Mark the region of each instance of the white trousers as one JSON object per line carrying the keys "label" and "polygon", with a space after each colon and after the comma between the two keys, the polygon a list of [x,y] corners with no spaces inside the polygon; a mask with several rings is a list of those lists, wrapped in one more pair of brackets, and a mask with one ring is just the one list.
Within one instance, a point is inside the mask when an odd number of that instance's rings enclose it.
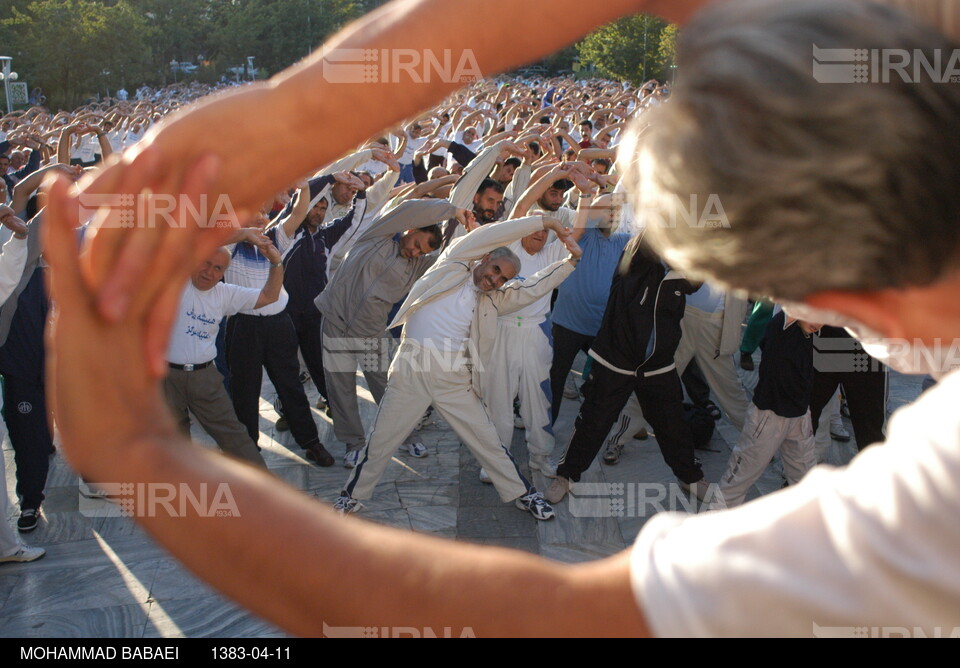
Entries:
{"label": "white trousers", "polygon": [[19,549],[20,543],[18,535],[7,520],[8,514],[8,502],[5,471],[5,464],[2,452],[0,452],[0,557],[11,555]]}
{"label": "white trousers", "polygon": [[525,426],[527,446],[531,456],[549,456],[554,448],[554,438],[550,417],[551,398],[550,379],[550,369],[552,362],[552,345],[543,326],[549,323],[521,326],[500,322],[492,355],[491,368],[486,370],[490,381],[489,386],[495,390],[484,400],[497,431],[501,443],[509,446],[512,440],[514,427],[513,412],[513,398],[519,394],[520,402],[520,414]]}
{"label": "white trousers", "polygon": [[404,338],[390,366],[386,391],[380,404],[375,424],[357,466],[351,471],[344,492],[355,499],[370,499],[394,452],[431,404],[453,429],[490,476],[502,501],[512,501],[534,490],[522,475],[507,448],[501,443],[496,430],[472,384],[470,366],[451,363],[451,358],[426,349],[414,341]]}
{"label": "white trousers", "polygon": [[780,450],[785,475],[790,485],[796,484],[816,463],[814,438],[809,410],[802,417],[790,418],[781,417],[768,410],[760,410],[751,402],[747,413],[745,426],[731,455],[727,468],[720,481],[720,498],[715,501],[712,507],[734,507],[742,504],[747,493],[769,464],[777,450]]}
{"label": "white trousers", "polygon": [[675,360],[678,373],[682,374],[691,359],[695,357],[711,390],[730,422],[741,432],[744,428],[744,419],[750,403],[738,376],[735,355],[716,355],[722,331],[723,313],[709,314],[694,308],[687,307],[681,322],[682,337],[675,355]]}

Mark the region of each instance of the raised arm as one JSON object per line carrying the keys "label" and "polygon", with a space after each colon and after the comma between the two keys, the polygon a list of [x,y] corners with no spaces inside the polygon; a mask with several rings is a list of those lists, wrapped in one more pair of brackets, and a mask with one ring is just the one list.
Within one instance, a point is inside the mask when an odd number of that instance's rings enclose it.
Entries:
{"label": "raised arm", "polygon": [[532,183],[521,196],[514,206],[510,214],[509,218],[518,218],[524,216],[529,210],[555,182],[563,179],[568,178],[570,170],[561,164],[552,168],[545,174]]}
{"label": "raised arm", "polygon": [[269,239],[264,243],[258,244],[259,251],[270,261],[270,268],[267,281],[261,291],[254,308],[260,308],[278,301],[283,284],[284,273],[282,259],[279,251],[273,243]]}

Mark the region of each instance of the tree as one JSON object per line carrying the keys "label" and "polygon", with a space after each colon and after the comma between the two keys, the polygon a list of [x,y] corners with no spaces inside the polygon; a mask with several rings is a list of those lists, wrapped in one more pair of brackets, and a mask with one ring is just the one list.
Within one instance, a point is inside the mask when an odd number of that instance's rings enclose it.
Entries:
{"label": "tree", "polygon": [[661,36],[667,24],[659,18],[642,13],[624,18],[604,26],[591,33],[578,44],[580,59],[584,65],[593,64],[599,76],[628,81],[637,84],[654,77],[663,79],[665,73],[659,51]]}
{"label": "tree", "polygon": [[3,20],[4,29],[17,57],[21,77],[32,85],[44,88],[50,105],[54,107],[75,107],[84,100],[106,90],[116,82],[123,71],[142,72],[147,59],[146,27],[138,13],[124,0],[109,6],[88,0],[33,0],[22,10],[13,6],[11,17]]}
{"label": "tree", "polygon": [[665,27],[661,34],[658,50],[657,61],[663,72],[672,80],[676,65],[677,49],[677,40],[679,33],[679,28],[677,24],[670,24]]}

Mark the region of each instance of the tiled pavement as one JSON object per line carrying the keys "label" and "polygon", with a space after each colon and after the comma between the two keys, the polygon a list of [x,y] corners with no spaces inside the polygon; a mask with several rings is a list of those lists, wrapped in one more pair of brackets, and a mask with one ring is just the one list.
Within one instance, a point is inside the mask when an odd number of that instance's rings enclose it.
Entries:
{"label": "tiled pavement", "polygon": [[[78,479],[59,454],[53,458],[41,526],[25,539],[48,550],[45,558],[34,563],[0,565],[0,637],[261,637],[282,635],[281,631],[232,604],[190,575],[127,518],[90,515],[110,513],[105,501],[85,501],[81,514]],[[610,495],[593,505],[558,504],[556,520],[540,523],[510,504],[502,504],[491,486],[478,482],[478,464],[445,423],[437,418],[419,434],[430,450],[427,459],[413,459],[400,450],[360,518],[401,528],[464,541],[518,548],[564,562],[580,562],[615,553],[629,545],[650,515],[658,510],[657,489],[669,490],[668,500],[677,498],[674,478],[662,460],[653,439],[631,442],[618,466],[593,465],[581,482],[624,484],[604,488]],[[265,381],[261,409],[261,442],[270,471],[327,505],[335,499],[347,474],[340,464],[344,447],[334,439],[329,418],[314,410],[322,438],[339,461],[334,468],[320,469],[305,462],[289,434],[274,430],[273,388]],[[700,453],[708,480],[719,478],[738,433],[725,420],[720,422],[709,450]],[[920,379],[892,374],[890,410],[912,401],[920,393]],[[855,444],[831,442],[828,435],[821,443],[821,461],[842,464],[855,454]],[[568,441],[578,403],[566,399],[556,430],[560,445]],[[13,456],[8,439],[3,440],[11,523],[16,514]],[[784,484],[775,460],[757,485],[753,495],[772,491]],[[522,429],[514,432],[513,452],[519,462],[527,462]],[[375,412],[371,398],[361,391],[363,418],[368,424]],[[756,372],[743,375],[744,384],[751,390],[756,381]],[[548,482],[537,473],[535,483],[543,490]],[[315,401],[316,389],[308,382],[308,395]]]}

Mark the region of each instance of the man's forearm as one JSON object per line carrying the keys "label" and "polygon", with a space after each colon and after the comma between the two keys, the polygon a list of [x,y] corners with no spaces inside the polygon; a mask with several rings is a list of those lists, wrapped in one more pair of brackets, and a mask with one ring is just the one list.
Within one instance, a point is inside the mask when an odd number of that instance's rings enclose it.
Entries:
{"label": "man's forearm", "polygon": [[[236,512],[234,517],[201,517],[193,513],[174,518],[135,507],[136,519],[192,571],[249,609],[295,634],[320,636],[326,626],[362,626],[449,629],[455,635],[468,632],[479,636],[539,636],[640,635],[649,633],[631,591],[626,554],[579,566],[562,565],[517,551],[458,543],[383,527],[353,518],[339,518],[317,502],[263,472],[199,448],[176,435],[134,444],[122,464],[101,464],[108,479],[137,484],[174,480],[198,494],[203,485],[225,485]],[[288,562],[315,564],[310,570],[273,568],[277,545],[283,545]],[[577,615],[550,615],[551,610],[577,610]],[[231,559],[211,559],[211,546]],[[362,578],[342,578],[347,570],[364,573]],[[267,573],[269,577],[250,577],[250,573]],[[251,536],[270,537],[266,540],[250,540]]]}
{"label": "man's forearm", "polygon": [[282,262],[279,262],[275,264],[271,263],[271,267],[267,281],[262,290],[254,308],[260,308],[278,301],[283,282],[284,274]]}
{"label": "man's forearm", "polygon": [[[379,49],[382,57],[389,58],[391,51],[415,49],[420,53],[453,54],[455,65],[462,57],[469,66],[475,63],[485,77],[543,56],[579,38],[593,28],[625,14],[640,11],[656,12],[670,20],[683,20],[707,0],[613,0],[593,5],[567,0],[559,6],[556,0],[516,3],[509,0],[471,0],[453,3],[436,0],[407,0],[388,4],[347,27],[301,64],[280,74],[271,82],[272,92],[267,97],[277,105],[278,113],[289,118],[276,118],[278,123],[303,129],[296,155],[288,155],[284,174],[263,174],[280,185],[270,184],[273,192],[311,168],[317,157],[315,152],[301,150],[305,146],[338,152],[357,144],[400,119],[413,116],[463,85],[459,80],[435,73],[412,86],[408,76],[393,71],[386,81],[371,83],[331,83],[324,75],[323,53],[339,49]],[[510,16],[494,30],[477,31],[476,16]],[[342,109],[364,110],[345,123],[317,123],[316,118],[337,118]],[[551,14],[551,30],[529,32],[529,25],[539,23],[545,11]]]}

